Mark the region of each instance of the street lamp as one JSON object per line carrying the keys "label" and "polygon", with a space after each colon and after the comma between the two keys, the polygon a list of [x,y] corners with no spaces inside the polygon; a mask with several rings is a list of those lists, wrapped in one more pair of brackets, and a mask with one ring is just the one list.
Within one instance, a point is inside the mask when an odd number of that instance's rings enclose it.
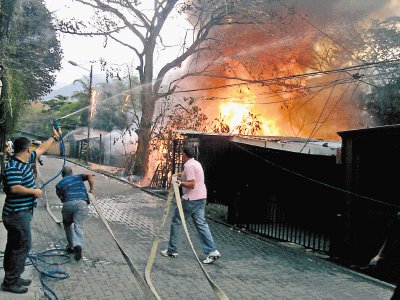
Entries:
{"label": "street lamp", "polygon": [[[92,97],[92,79],[93,67],[91,64],[90,71],[86,68],[79,65],[76,62],[70,61],[67,62],[71,64],[71,65],[82,68],[83,69],[90,72],[89,80],[88,97],[89,108],[91,109],[92,105],[91,99]],[[85,160],[87,165],[89,161],[90,147],[90,129],[91,121],[90,114],[88,111],[87,117],[88,115],[87,124],[88,122],[87,129],[88,133],[87,138],[87,148]]]}

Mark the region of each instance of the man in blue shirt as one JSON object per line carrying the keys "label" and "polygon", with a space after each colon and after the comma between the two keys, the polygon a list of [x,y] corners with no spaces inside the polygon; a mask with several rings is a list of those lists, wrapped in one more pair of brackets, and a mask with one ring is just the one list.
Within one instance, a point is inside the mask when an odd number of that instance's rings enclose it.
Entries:
{"label": "man in blue shirt", "polygon": [[65,231],[68,244],[66,250],[70,253],[74,253],[75,260],[78,261],[82,258],[82,249],[84,241],[83,222],[88,214],[88,210],[89,198],[84,181],[88,181],[89,185],[89,193],[93,193],[94,183],[93,174],[82,174],[74,175],[71,166],[65,166],[62,172],[63,179],[56,185],[56,192],[63,204],[62,212],[64,229]]}
{"label": "man in blue shirt", "polygon": [[33,174],[32,165],[41,155],[48,151],[53,144],[60,137],[61,131],[59,132],[53,127],[54,136],[45,141],[34,151],[30,148],[31,144],[30,140],[24,137],[17,138],[14,142],[14,156],[9,160],[4,169],[3,174],[3,184],[6,197],[2,215],[3,223],[7,231],[7,241],[5,250],[3,263],[5,274],[3,282],[1,286],[4,291],[21,294],[28,292],[28,287],[31,283],[31,279],[22,279],[21,275],[24,271],[25,267],[25,263],[30,251],[32,242],[31,231],[31,221],[33,213],[33,209],[37,206],[37,198],[42,197],[42,190],[37,188]]}

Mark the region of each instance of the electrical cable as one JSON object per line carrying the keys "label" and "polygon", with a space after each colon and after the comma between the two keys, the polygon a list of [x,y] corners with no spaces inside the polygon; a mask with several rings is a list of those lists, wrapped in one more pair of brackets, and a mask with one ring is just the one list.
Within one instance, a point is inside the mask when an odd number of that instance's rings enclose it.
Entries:
{"label": "electrical cable", "polygon": [[354,196],[362,198],[370,201],[399,209],[400,209],[400,206],[370,197],[366,196],[356,193],[337,187],[326,183],[306,176],[302,174],[289,169],[275,163],[269,160],[265,159],[258,155],[241,146],[234,142],[231,142],[233,145],[248,153],[273,166],[290,173],[307,180],[329,188],[338,191]]}
{"label": "electrical cable", "polygon": [[[326,100],[323,107],[321,112],[320,113],[316,122],[315,121],[315,125],[310,134],[309,137],[302,148],[299,153],[303,153],[302,152],[312,137],[316,132],[317,131],[315,131],[324,112],[326,108],[328,103],[330,100],[334,90],[336,86],[336,83],[332,88],[329,95]],[[338,77],[336,81],[338,81],[340,78],[342,74],[343,73],[339,73]]]}

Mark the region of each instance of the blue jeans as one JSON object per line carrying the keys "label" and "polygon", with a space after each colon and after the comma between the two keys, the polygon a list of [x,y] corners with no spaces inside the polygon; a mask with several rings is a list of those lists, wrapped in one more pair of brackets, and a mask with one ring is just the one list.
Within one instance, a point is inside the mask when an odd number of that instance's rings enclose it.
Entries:
{"label": "blue jeans", "polygon": [[[192,201],[182,200],[182,205],[186,222],[191,216],[197,230],[200,241],[202,245],[204,254],[208,255],[211,252],[217,250],[216,246],[214,242],[208,225],[205,219],[205,211],[206,200],[196,200]],[[169,239],[168,251],[171,253],[178,253],[178,244],[180,239],[182,222],[179,213],[178,208],[176,208],[173,216],[171,222],[170,241]]]}
{"label": "blue jeans", "polygon": [[62,213],[63,219],[63,223],[69,249],[77,246],[83,247],[84,241],[83,223],[84,219],[88,216],[88,211],[89,211],[87,202],[83,200],[77,200],[75,201],[68,201],[63,203]]}
{"label": "blue jeans", "polygon": [[3,263],[5,274],[4,283],[8,285],[13,285],[18,280],[25,269],[25,264],[31,249],[32,242],[31,229],[32,212],[28,211],[29,212],[21,212],[17,214],[3,214],[3,222],[7,232],[7,242],[4,254],[4,259]]}

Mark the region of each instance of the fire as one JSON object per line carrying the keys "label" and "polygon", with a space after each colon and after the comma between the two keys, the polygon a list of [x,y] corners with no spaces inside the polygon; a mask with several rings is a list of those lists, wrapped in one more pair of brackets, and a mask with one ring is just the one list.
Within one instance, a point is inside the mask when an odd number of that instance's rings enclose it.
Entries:
{"label": "fire", "polygon": [[[260,126],[260,130],[255,135],[262,135],[269,136],[280,135],[280,132],[274,120],[266,118],[260,115],[259,115],[250,109],[253,105],[230,102],[228,103],[221,103],[219,109],[224,123],[228,124],[231,133],[239,134],[239,126],[243,127],[242,131],[251,132],[252,129],[255,129],[256,123],[258,121]],[[252,114],[254,117],[252,120],[250,117]]]}
{"label": "fire", "polygon": [[[225,121],[229,126],[231,130],[231,131],[239,125],[244,117],[248,111],[248,109],[243,105],[236,103],[222,103],[220,107],[221,115]],[[233,131],[233,133],[237,133],[237,131]]]}
{"label": "fire", "polygon": [[242,86],[239,90],[232,92],[229,98],[229,102],[224,102],[219,105],[219,109],[220,115],[224,123],[228,125],[231,133],[253,135],[263,135],[267,136],[280,135],[280,131],[276,123],[276,121],[260,113],[260,112],[257,106],[257,98],[252,90]]}

